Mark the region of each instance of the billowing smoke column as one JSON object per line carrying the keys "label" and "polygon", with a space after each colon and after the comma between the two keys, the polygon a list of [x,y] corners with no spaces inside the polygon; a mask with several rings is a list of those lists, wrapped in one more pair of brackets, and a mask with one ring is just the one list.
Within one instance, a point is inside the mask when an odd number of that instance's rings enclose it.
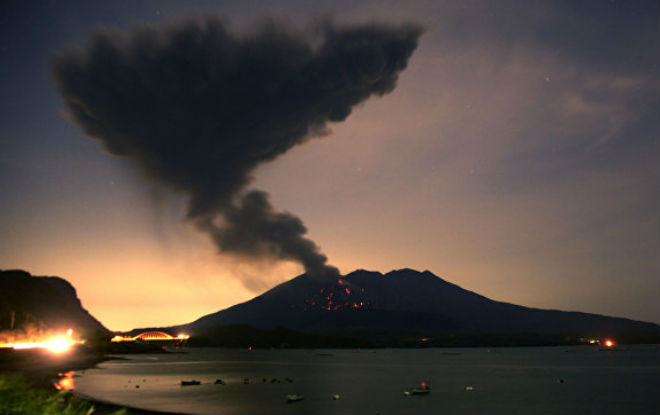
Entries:
{"label": "billowing smoke column", "polygon": [[306,229],[300,218],[274,210],[265,192],[247,189],[257,165],[274,159],[298,144],[327,133],[326,123],[345,120],[354,106],[373,95],[383,95],[393,90],[398,76],[416,47],[421,28],[413,25],[368,24],[357,26],[339,26],[329,21],[320,23],[315,37],[307,36],[280,22],[266,20],[254,31],[241,35],[233,34],[215,17],[167,25],[137,27],[127,34],[105,30],[96,32],[87,48],[61,51],[52,60],[53,77],[75,123],[89,136],[99,140],[112,155],[130,157],[154,181],[188,196],[187,217],[201,230],[209,234],[221,252],[244,256],[298,261],[309,275],[320,277],[338,274],[314,242],[304,237]]}

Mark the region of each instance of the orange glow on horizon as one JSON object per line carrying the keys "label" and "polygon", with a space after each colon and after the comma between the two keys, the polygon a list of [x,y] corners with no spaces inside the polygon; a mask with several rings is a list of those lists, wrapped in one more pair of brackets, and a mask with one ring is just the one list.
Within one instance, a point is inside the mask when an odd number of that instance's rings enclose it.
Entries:
{"label": "orange glow on horizon", "polygon": [[73,345],[84,343],[82,341],[73,339],[73,329],[68,329],[65,335],[53,335],[40,339],[29,341],[15,341],[7,343],[0,343],[0,348],[10,348],[15,350],[38,349],[45,349],[55,354],[61,354],[69,351]]}
{"label": "orange glow on horizon", "polygon": [[128,336],[124,337],[124,336],[117,335],[112,338],[111,337],[111,342],[116,342],[129,341],[133,341],[133,338]]}

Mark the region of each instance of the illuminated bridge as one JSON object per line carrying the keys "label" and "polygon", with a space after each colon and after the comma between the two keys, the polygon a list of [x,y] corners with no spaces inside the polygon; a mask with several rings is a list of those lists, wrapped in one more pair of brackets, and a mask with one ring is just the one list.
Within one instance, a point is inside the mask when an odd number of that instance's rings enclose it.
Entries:
{"label": "illuminated bridge", "polygon": [[141,342],[171,344],[177,344],[184,343],[190,336],[183,334],[178,334],[176,337],[162,331],[147,331],[134,336],[123,336],[117,335],[110,340],[113,342]]}

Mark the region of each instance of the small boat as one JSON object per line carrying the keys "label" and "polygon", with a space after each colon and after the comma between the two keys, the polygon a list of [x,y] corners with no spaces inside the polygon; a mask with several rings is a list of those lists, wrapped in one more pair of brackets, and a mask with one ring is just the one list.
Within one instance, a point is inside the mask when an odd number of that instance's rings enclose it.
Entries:
{"label": "small boat", "polygon": [[430,393],[430,388],[426,387],[422,387],[420,388],[416,388],[412,389],[410,393],[413,395],[422,395]]}
{"label": "small boat", "polygon": [[425,382],[421,382],[420,386],[414,388],[410,390],[410,395],[424,395],[430,393],[430,389],[427,383]]}
{"label": "small boat", "polygon": [[196,380],[192,380],[186,381],[187,380],[182,380],[181,382],[181,386],[187,386],[200,385],[201,383],[201,382]]}
{"label": "small boat", "polygon": [[304,395],[300,394],[290,394],[288,395],[287,396],[287,402],[289,403],[296,402],[300,401],[304,399]]}

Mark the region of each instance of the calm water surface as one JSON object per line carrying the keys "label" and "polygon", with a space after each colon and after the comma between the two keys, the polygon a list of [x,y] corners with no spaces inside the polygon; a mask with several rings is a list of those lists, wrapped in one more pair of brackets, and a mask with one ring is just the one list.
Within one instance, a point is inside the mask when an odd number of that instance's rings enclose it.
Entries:
{"label": "calm water surface", "polygon": [[[138,408],[195,414],[414,414],[489,413],[525,414],[532,413],[639,413],[658,414],[660,410],[660,349],[654,345],[602,351],[597,347],[426,349],[337,350],[246,350],[203,348],[186,349],[186,354],[127,355],[125,360],[106,361],[97,368],[79,372],[75,380],[75,389],[88,396]],[[402,392],[423,382],[430,384],[432,391],[429,395],[408,397]],[[286,403],[286,394],[303,393],[306,399],[296,403]],[[180,386],[181,380],[201,380],[200,386]],[[227,385],[212,384],[220,377]],[[332,400],[332,394],[340,394],[340,400]]]}

